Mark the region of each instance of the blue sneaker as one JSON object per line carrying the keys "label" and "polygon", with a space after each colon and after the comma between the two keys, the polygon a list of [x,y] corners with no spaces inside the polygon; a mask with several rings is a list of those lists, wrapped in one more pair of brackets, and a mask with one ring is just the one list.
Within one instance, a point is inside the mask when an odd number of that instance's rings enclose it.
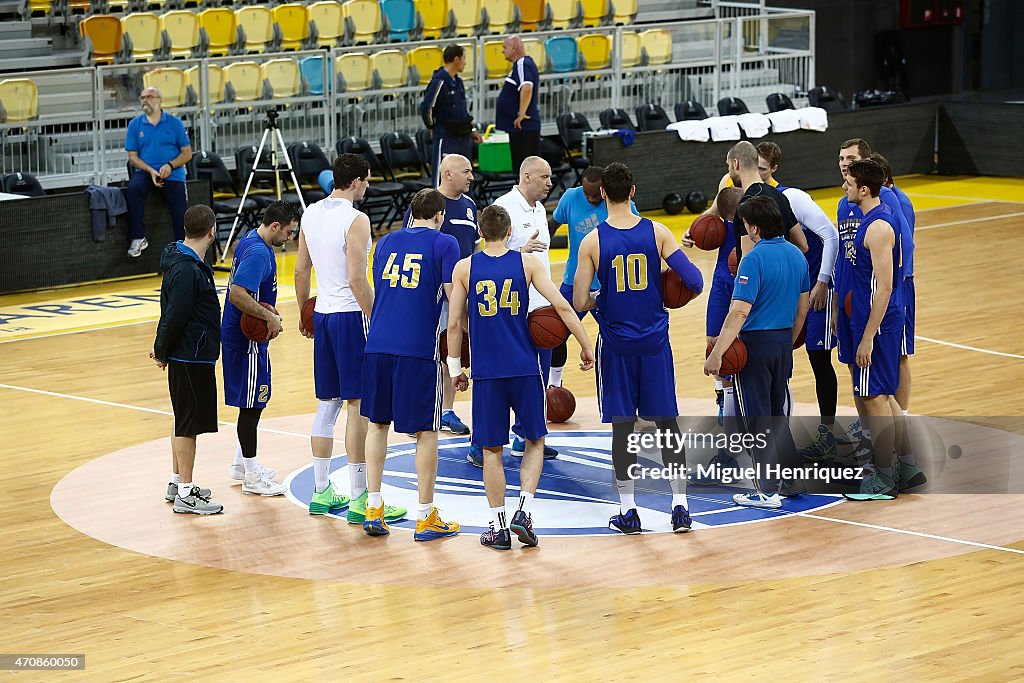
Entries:
{"label": "blue sneaker", "polygon": [[840,431],[834,435],[837,443],[846,445],[859,443],[867,438],[864,433],[861,421],[858,417],[850,426],[847,430],[843,432],[840,425]]}
{"label": "blue sneaker", "polygon": [[836,448],[837,440],[831,429],[825,425],[819,424],[816,432],[809,445],[796,451],[797,456],[812,462],[821,462],[827,460],[834,459],[837,454]]}
{"label": "blue sneaker", "polygon": [[455,414],[453,410],[449,410],[444,412],[441,418],[441,428],[449,430],[452,434],[459,435],[466,435],[470,433],[469,427],[461,421],[461,419]]}
{"label": "blue sneaker", "polygon": [[[512,441],[511,454],[515,457],[523,457],[525,452],[525,439],[517,437]],[[545,445],[543,455],[544,459],[552,459],[557,457],[558,451],[550,446]]]}
{"label": "blue sneaker", "polygon": [[476,467],[480,468],[484,468],[484,463],[483,448],[472,443],[469,450],[467,453],[467,461]]}
{"label": "blue sneaker", "polygon": [[641,534],[642,529],[640,519],[635,508],[631,508],[625,513],[616,514],[609,519],[609,528],[616,530],[624,534],[629,535]]}
{"label": "blue sneaker", "polygon": [[692,521],[690,515],[684,505],[678,505],[673,508],[671,519],[674,533],[683,533],[691,530]]}
{"label": "blue sneaker", "polygon": [[[706,469],[712,471],[726,469],[738,469],[739,466],[737,460],[733,457],[724,449],[720,448],[715,456],[710,460]],[[699,476],[699,469],[690,479],[690,483],[699,486],[715,486],[722,485],[721,480],[712,476]]]}

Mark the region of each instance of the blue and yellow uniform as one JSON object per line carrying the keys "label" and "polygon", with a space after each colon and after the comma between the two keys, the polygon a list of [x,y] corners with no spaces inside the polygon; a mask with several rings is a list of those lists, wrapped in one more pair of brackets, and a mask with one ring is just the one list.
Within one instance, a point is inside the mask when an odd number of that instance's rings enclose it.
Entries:
{"label": "blue and yellow uniform", "polygon": [[901,189],[893,185],[891,189],[897,196],[902,213],[909,230],[903,234],[904,246],[903,300],[904,312],[904,331],[901,351],[902,355],[914,355],[914,346],[916,314],[916,293],[914,281],[914,233],[916,225],[916,214],[910,199]]}

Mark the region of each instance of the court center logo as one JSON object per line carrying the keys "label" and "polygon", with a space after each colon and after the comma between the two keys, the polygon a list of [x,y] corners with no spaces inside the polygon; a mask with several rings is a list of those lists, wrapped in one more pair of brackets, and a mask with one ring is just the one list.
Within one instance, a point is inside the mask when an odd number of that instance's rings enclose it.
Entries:
{"label": "court center logo", "polygon": [[[537,533],[546,536],[579,536],[618,535],[607,527],[608,518],[619,511],[611,457],[611,431],[600,430],[552,432],[545,442],[559,451],[558,458],[546,460],[531,512]],[[460,522],[464,533],[480,533],[486,529],[490,518],[481,471],[465,459],[471,442],[468,437],[439,438],[438,470],[434,501],[446,519]],[[738,507],[732,502],[732,494],[749,489],[735,486],[698,487],[690,484],[687,499],[695,530],[777,519],[793,513],[823,508],[840,502],[835,496],[807,495],[787,499],[781,512]],[[389,445],[383,480],[382,492],[385,503],[410,508],[410,518],[390,524],[392,528],[413,530],[417,498],[414,441]],[[635,498],[645,532],[671,532],[671,492],[668,480],[637,480]],[[314,487],[312,468],[310,464],[287,477],[288,499],[307,509]],[[509,512],[518,504],[520,460],[506,446],[503,456]],[[346,456],[342,455],[333,459],[331,479],[338,491],[350,490]],[[654,452],[642,451],[637,458],[642,467],[660,467],[660,457]],[[688,462],[706,462],[714,453],[688,452]],[[336,511],[332,516],[344,519],[345,511]]]}

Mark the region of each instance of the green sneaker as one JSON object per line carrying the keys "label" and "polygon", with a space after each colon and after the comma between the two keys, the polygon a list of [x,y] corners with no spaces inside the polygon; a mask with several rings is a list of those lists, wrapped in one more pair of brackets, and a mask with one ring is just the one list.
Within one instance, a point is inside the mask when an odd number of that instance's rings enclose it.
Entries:
{"label": "green sneaker", "polygon": [[[360,496],[350,502],[347,514],[347,521],[351,524],[362,524],[365,520],[365,515],[368,496],[368,492],[365,490]],[[383,514],[385,522],[393,522],[401,520],[405,518],[407,514],[407,508],[385,505]]]}
{"label": "green sneaker", "polygon": [[837,453],[836,448],[836,440],[834,435],[831,430],[826,425],[819,425],[815,434],[808,446],[797,450],[797,455],[808,461],[817,462],[835,458]]}
{"label": "green sneaker", "polygon": [[314,515],[322,515],[331,510],[338,510],[346,508],[349,504],[349,497],[344,495],[339,494],[333,489],[333,484],[329,484],[328,488],[320,493],[314,493],[309,506],[309,514]]}
{"label": "green sneaker", "polygon": [[927,478],[923,471],[915,464],[910,464],[900,461],[897,470],[897,482],[899,491],[903,491],[915,488],[927,483]]}
{"label": "green sneaker", "polygon": [[861,481],[859,493],[843,493],[844,497],[849,500],[857,501],[894,500],[898,494],[896,482],[891,478],[874,469],[870,475]]}

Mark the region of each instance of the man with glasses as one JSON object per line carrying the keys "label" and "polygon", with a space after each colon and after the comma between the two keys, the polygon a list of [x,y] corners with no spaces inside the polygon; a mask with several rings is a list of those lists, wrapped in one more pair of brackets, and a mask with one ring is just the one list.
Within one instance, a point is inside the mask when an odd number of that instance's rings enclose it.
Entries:
{"label": "man with glasses", "polygon": [[145,205],[149,192],[155,188],[161,192],[170,212],[172,226],[176,240],[184,240],[184,216],[187,206],[184,165],[193,157],[190,141],[183,123],[175,116],[162,110],[162,96],[158,88],[148,87],[143,90],[140,99],[143,113],[129,123],[125,145],[130,165],[137,171],[131,175],[126,193],[130,245],[127,256],[137,259],[148,246],[145,234]]}

